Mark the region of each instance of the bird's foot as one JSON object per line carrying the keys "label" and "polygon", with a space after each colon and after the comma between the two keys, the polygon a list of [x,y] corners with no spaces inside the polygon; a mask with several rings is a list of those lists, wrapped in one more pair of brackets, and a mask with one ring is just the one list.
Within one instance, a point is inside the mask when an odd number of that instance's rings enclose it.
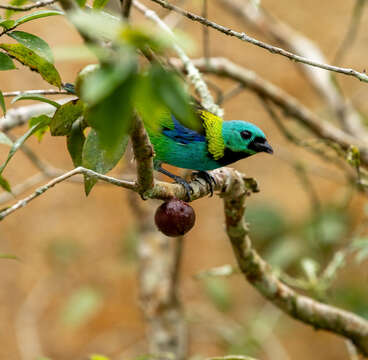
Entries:
{"label": "bird's foot", "polygon": [[212,197],[214,192],[214,188],[216,185],[216,181],[214,177],[207,172],[205,171],[197,171],[199,172],[194,172],[192,175],[196,178],[200,178],[204,180],[209,186],[210,190],[210,196]]}
{"label": "bird's foot", "polygon": [[191,194],[193,193],[193,189],[192,188],[187,181],[180,177],[174,174],[173,174],[161,167],[161,163],[157,162],[155,165],[155,169],[163,174],[164,174],[172,179],[177,183],[183,186],[185,190],[187,197],[187,201],[191,201]]}
{"label": "bird's foot", "polygon": [[193,189],[187,181],[182,178],[178,176],[175,175],[172,177],[175,182],[183,186],[186,192],[188,202],[189,201],[191,201],[191,194],[193,193]]}

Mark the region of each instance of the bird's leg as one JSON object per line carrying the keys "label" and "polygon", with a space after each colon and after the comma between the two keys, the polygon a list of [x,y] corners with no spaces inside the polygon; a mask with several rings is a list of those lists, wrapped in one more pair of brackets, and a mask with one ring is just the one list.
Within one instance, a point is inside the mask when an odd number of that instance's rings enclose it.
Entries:
{"label": "bird's leg", "polygon": [[191,201],[191,194],[193,191],[193,190],[186,180],[174,174],[173,174],[161,167],[161,163],[155,163],[155,170],[156,170],[169,177],[175,181],[177,183],[182,185],[185,189],[188,200],[189,201]]}
{"label": "bird's leg", "polygon": [[207,172],[205,171],[197,171],[199,172],[195,172],[191,175],[193,175],[198,178],[201,178],[209,185],[210,189],[210,194],[211,198],[213,196],[214,186],[216,186],[216,182],[214,177]]}

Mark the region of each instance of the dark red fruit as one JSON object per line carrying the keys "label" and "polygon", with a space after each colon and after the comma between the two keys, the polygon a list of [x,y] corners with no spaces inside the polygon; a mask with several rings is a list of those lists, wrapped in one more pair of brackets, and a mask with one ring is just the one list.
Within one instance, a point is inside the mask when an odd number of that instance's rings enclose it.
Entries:
{"label": "dark red fruit", "polygon": [[195,220],[195,213],[192,207],[184,201],[176,199],[172,199],[160,205],[156,211],[155,217],[155,221],[156,225],[161,232],[168,236],[175,237],[183,235],[187,233],[194,226]]}

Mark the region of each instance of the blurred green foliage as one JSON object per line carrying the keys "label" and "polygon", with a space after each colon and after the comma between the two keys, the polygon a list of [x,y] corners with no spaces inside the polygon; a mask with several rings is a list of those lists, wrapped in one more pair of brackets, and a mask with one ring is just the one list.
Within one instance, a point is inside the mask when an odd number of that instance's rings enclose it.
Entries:
{"label": "blurred green foliage", "polygon": [[93,287],[87,286],[83,286],[73,292],[66,300],[66,302],[60,314],[62,322],[66,325],[74,328],[82,325],[91,319],[98,311],[102,305],[103,301],[103,297],[101,292],[97,289]]}
{"label": "blurred green foliage", "polygon": [[233,300],[232,298],[231,291],[229,284],[226,279],[215,277],[203,277],[201,280],[206,294],[214,305],[215,305],[217,309],[223,312],[229,311],[231,308]]}

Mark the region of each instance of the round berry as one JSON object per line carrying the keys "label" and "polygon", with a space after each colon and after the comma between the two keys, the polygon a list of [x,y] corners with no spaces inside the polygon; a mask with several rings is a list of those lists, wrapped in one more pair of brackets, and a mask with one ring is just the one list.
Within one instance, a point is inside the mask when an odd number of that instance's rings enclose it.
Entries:
{"label": "round berry", "polygon": [[168,236],[175,237],[180,236],[185,234],[194,226],[195,220],[195,213],[192,207],[184,201],[176,199],[172,199],[167,201],[160,205],[156,211],[155,216],[155,221],[156,225],[161,232]]}

